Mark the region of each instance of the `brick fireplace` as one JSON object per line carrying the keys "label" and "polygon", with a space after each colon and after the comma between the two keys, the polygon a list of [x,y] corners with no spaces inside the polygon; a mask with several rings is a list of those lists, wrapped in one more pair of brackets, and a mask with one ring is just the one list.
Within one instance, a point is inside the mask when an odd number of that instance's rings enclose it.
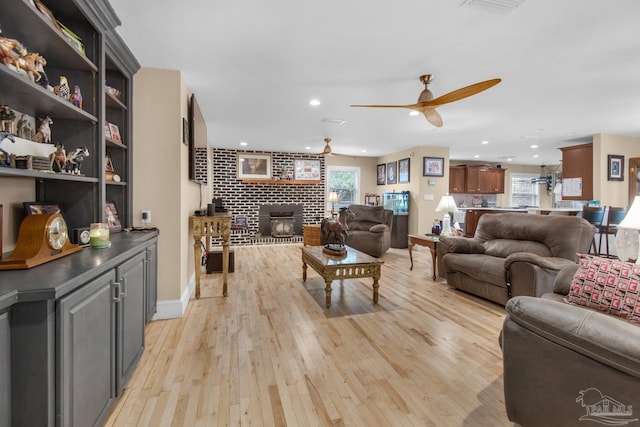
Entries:
{"label": "brick fireplace", "polygon": [[[260,221],[260,206],[269,205],[299,206],[294,212],[294,236],[302,236],[302,227],[306,224],[319,224],[325,214],[325,165],[323,156],[317,156],[300,153],[276,152],[269,153],[255,152],[261,154],[271,154],[274,176],[282,169],[293,170],[294,159],[319,159],[321,163],[321,180],[319,184],[293,184],[271,183],[248,184],[237,178],[236,166],[238,150],[212,148],[212,167],[211,176],[213,180],[213,193],[210,198],[222,198],[225,206],[234,217],[243,216],[247,218],[247,230],[235,230],[232,234],[232,245],[241,245],[271,243],[283,243],[291,240],[287,238],[274,238],[266,239],[263,234],[264,229]],[[271,237],[269,231],[266,236]]]}

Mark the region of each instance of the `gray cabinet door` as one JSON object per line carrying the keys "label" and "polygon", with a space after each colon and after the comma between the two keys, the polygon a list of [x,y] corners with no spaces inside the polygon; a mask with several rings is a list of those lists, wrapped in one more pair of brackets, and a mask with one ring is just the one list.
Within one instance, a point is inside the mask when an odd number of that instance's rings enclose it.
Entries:
{"label": "gray cabinet door", "polygon": [[75,292],[59,300],[58,313],[58,376],[58,417],[60,426],[72,426],[79,427],[99,425],[103,422],[115,397],[115,364],[116,314],[114,300],[118,295],[118,288],[115,284],[115,270],[100,276]]}
{"label": "gray cabinet door", "polygon": [[157,270],[158,266],[157,257],[157,244],[155,243],[146,249],[147,262],[146,293],[146,323],[149,323],[157,310]]}
{"label": "gray cabinet door", "polygon": [[122,290],[120,300],[118,304],[118,356],[116,386],[119,394],[130,378],[144,349],[145,303],[145,275],[146,253],[142,252],[117,267],[117,278]]}
{"label": "gray cabinet door", "polygon": [[7,311],[0,313],[0,426],[11,426],[11,375],[10,352],[11,348],[10,343],[10,333],[9,316]]}

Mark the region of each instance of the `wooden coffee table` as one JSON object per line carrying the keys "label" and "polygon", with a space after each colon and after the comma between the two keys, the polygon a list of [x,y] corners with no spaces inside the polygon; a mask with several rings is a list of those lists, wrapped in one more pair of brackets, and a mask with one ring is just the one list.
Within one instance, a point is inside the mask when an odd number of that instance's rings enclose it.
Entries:
{"label": "wooden coffee table", "polygon": [[373,278],[373,302],[375,305],[378,301],[378,292],[382,261],[347,246],[346,255],[340,257],[324,254],[322,246],[304,246],[302,249],[302,261],[303,281],[307,280],[307,265],[311,266],[324,280],[326,285],[325,289],[326,297],[326,308],[330,308],[331,304],[331,295],[332,289],[331,285],[334,280],[341,280],[353,278],[360,278],[369,277]]}
{"label": "wooden coffee table", "polygon": [[435,236],[408,235],[408,249],[411,263],[410,270],[414,269],[413,268],[412,247],[415,245],[419,245],[428,247],[430,251],[432,256],[433,268],[433,280],[437,280],[437,276],[436,273],[437,269],[436,256],[437,245],[439,241],[439,237]]}

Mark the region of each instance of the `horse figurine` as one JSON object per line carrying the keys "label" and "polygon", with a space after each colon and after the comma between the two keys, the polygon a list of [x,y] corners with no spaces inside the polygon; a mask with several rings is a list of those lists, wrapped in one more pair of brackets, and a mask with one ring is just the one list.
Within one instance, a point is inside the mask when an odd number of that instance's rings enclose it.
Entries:
{"label": "horse figurine", "polygon": [[67,154],[66,159],[66,172],[73,174],[80,175],[80,168],[82,163],[89,155],[89,150],[85,147],[80,147]]}
{"label": "horse figurine", "polygon": [[341,248],[343,247],[348,235],[348,225],[347,223],[349,219],[355,218],[355,214],[347,208],[341,212],[338,219],[331,219],[326,221],[323,226],[327,241],[330,244],[337,245]]}
{"label": "horse figurine", "polygon": [[43,67],[47,65],[46,59],[37,53],[31,52],[24,55],[23,59],[25,62],[26,66],[25,70],[33,76],[32,80],[45,88],[47,88],[49,84],[49,80]]}
{"label": "horse figurine", "polygon": [[[5,150],[1,148],[0,149],[0,161],[6,165],[10,165],[10,153]],[[0,143],[2,143],[5,139],[9,139],[12,143],[16,142],[14,137],[11,133],[6,131],[0,130]]]}
{"label": "horse figurine", "polygon": [[66,152],[62,144],[58,144],[55,152],[50,154],[51,164],[52,170],[55,172],[65,172],[67,165]]}
{"label": "horse figurine", "polygon": [[51,143],[51,130],[49,126],[53,124],[53,120],[47,115],[41,122],[40,126],[38,130],[34,136],[32,140],[36,142],[45,143]]}
{"label": "horse figurine", "polygon": [[79,85],[75,85],[74,87],[74,91],[69,97],[69,101],[73,103],[73,105],[77,106],[78,108],[82,109],[83,104],[83,100]]}

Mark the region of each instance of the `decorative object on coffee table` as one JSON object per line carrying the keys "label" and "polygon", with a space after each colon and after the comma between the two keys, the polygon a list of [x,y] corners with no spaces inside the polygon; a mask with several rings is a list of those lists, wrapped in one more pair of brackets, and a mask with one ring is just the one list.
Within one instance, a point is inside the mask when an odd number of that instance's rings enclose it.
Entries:
{"label": "decorative object on coffee table", "polygon": [[340,214],[338,219],[331,219],[324,222],[323,228],[327,237],[327,242],[324,247],[324,252],[328,254],[337,256],[342,255],[346,252],[345,243],[348,233],[348,229],[347,222],[349,218],[356,217],[354,213],[348,209],[344,209]]}

